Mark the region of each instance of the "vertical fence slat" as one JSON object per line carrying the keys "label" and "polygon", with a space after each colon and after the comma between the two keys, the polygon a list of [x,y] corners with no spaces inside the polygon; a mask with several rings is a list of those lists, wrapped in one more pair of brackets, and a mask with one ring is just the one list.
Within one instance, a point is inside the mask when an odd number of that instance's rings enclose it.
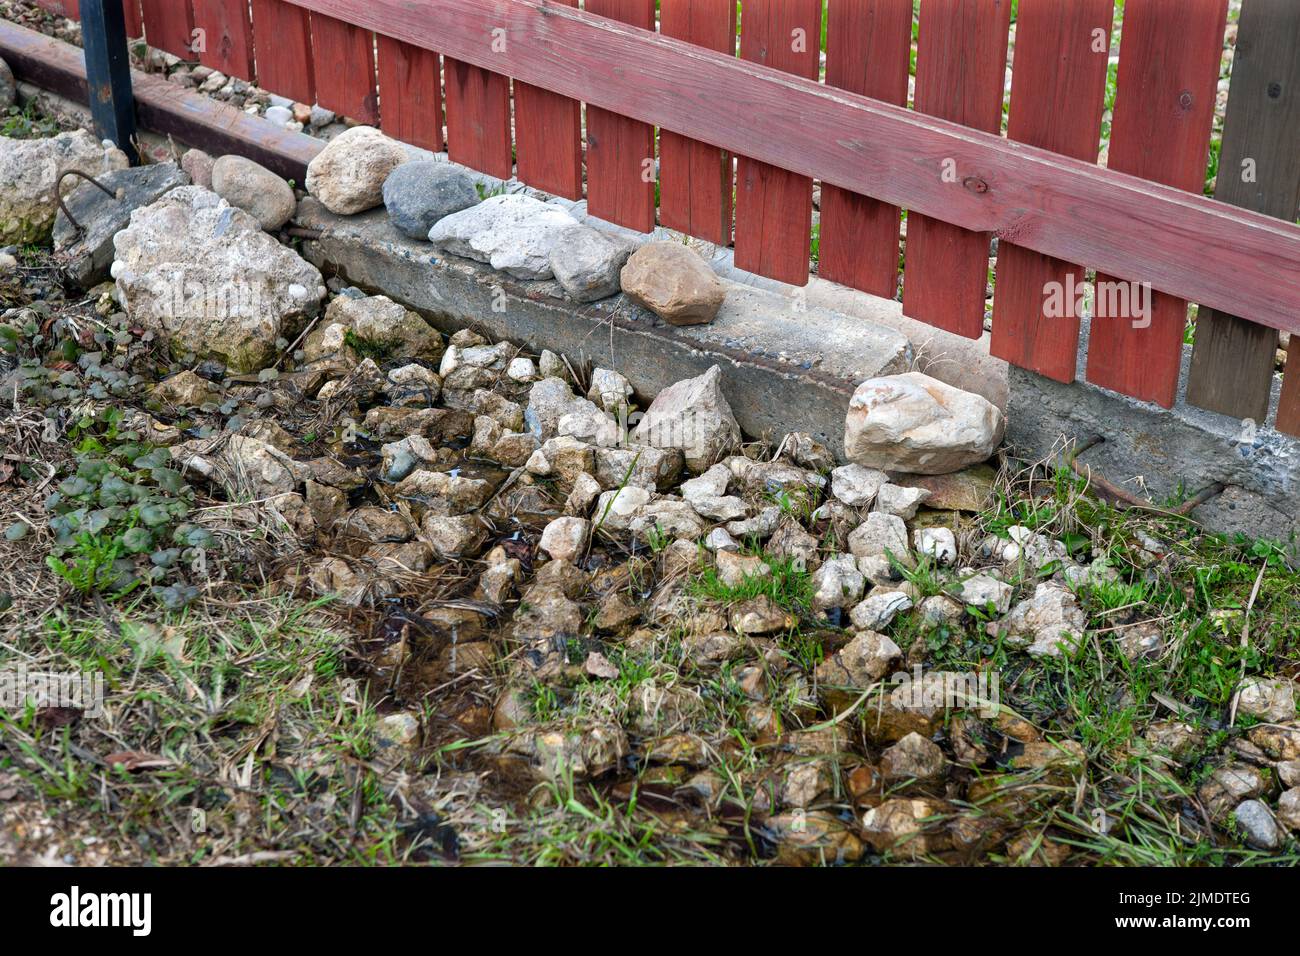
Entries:
{"label": "vertical fence slat", "polygon": [[202,32],[199,59],[202,64],[225,74],[247,80],[254,79],[253,37],[248,3],[244,0],[193,0],[194,27]]}
{"label": "vertical fence slat", "polygon": [[437,53],[381,35],[378,39],[378,65],[381,123],[383,131],[393,137],[416,146],[437,152],[443,149],[441,81],[441,68]]}
{"label": "vertical fence slat", "polygon": [[[651,232],[655,224],[655,142],[654,127],[599,108],[587,106],[587,192],[589,213],[599,218],[643,232]],[[655,0],[586,0],[585,12],[618,20],[643,29],[655,30]]]}
{"label": "vertical fence slat", "polygon": [[[582,198],[582,165],[581,103],[530,84],[514,82],[515,111],[515,148],[518,179],[538,189],[575,200]],[[578,7],[578,0],[554,0],[564,6]]]}
{"label": "vertical fence slat", "polygon": [[311,29],[317,103],[325,108],[364,124],[375,125],[379,120],[375,64],[374,38],[372,33],[349,23],[319,14],[312,14]]}
{"label": "vertical fence slat", "polygon": [[[724,246],[730,244],[732,231],[733,160],[730,153],[661,128],[660,135],[660,221],[663,226]],[[736,46],[736,0],[661,0],[660,33],[733,56]]]}
{"label": "vertical fence slat", "polygon": [[76,20],[80,19],[79,0],[36,0],[37,6],[53,14]]}
{"label": "vertical fence slat", "polygon": [[[737,168],[735,264],[740,268],[795,285],[806,285],[808,278],[812,220],[812,179],[741,156]],[[748,0],[742,5],[740,50],[742,58],[814,80],[820,77],[821,0]]]}
{"label": "vertical fence slat", "polygon": [[[1099,147],[1114,8],[1113,0],[1075,0],[1069,4],[1051,0],[1020,0],[1008,132],[1011,139],[1091,162],[1096,161]],[[991,353],[1014,364],[1066,383],[1075,380],[1080,327],[1076,296],[1060,296],[1068,311],[1066,315],[1045,315],[1047,284],[1056,282],[1062,291],[1084,287],[1085,269],[1005,241],[999,244]]]}
{"label": "vertical fence slat", "polygon": [[[911,0],[836,0],[828,7],[826,84],[901,106],[907,105],[913,7]],[[821,194],[819,274],[824,278],[891,299],[897,294],[899,262],[900,208],[823,182]]]}
{"label": "vertical fence slat", "polygon": [[[1293,222],[1300,199],[1300,44],[1300,5],[1291,0],[1253,0],[1242,9],[1232,70],[1232,78],[1215,195],[1220,201]],[[1263,424],[1268,412],[1278,338],[1276,330],[1256,325],[1229,314],[1203,308],[1198,313],[1195,343],[1188,381],[1187,400],[1196,406]]]}
{"label": "vertical fence slat", "polygon": [[252,0],[256,68],[259,84],[268,91],[305,103],[316,103],[310,31],[310,16],[307,10],[282,0]]}
{"label": "vertical fence slat", "polygon": [[142,0],[142,13],[146,36],[149,45],[187,60],[195,59],[192,49],[194,22],[191,0]]}
{"label": "vertical fence slat", "polygon": [[123,0],[123,5],[126,29],[128,38],[140,38],[143,34],[143,23],[140,0]]}
{"label": "vertical fence slat", "polygon": [[[990,133],[1001,130],[1011,0],[923,0],[920,12],[915,103],[916,110]],[[903,312],[929,324],[973,339],[982,336],[991,236],[909,212],[905,253]],[[955,169],[958,189],[964,173]]]}
{"label": "vertical fence slat", "polygon": [[450,159],[500,179],[509,179],[513,172],[510,103],[510,79],[505,75],[489,71],[449,57],[444,57],[447,146]]}
{"label": "vertical fence slat", "polygon": [[[1227,0],[1129,0],[1125,9],[1108,167],[1199,194],[1203,189],[1227,15]],[[1099,274],[1097,304],[1090,332],[1087,379],[1096,385],[1170,408],[1176,397],[1188,303],[1174,296],[1152,291],[1148,315],[1136,322],[1129,316],[1110,316],[1102,290],[1115,280]]]}
{"label": "vertical fence slat", "polygon": [[1276,423],[1277,430],[1300,438],[1300,335],[1293,333],[1290,337],[1280,402]]}

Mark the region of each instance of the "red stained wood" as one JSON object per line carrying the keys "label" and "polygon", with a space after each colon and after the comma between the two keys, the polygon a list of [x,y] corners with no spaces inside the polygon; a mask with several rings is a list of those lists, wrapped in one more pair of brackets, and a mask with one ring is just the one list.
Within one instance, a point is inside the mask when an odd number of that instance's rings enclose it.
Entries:
{"label": "red stained wood", "polygon": [[[1117,90],[1108,167],[1199,194],[1203,188],[1227,14],[1227,0],[1128,0],[1122,32]],[[1187,300],[1158,292],[1152,297],[1150,317],[1133,321],[1124,316],[1107,315],[1100,306],[1091,327],[1087,372],[1088,382],[1170,408],[1176,397],[1187,311]],[[1188,248],[1198,268],[1214,261]],[[1099,289],[1112,279],[1100,270],[1097,279]]]}
{"label": "red stained wood", "polygon": [[[516,172],[519,179],[538,189],[575,200],[582,198],[582,178],[583,162],[580,102],[522,82],[514,83]],[[578,0],[553,0],[558,3],[572,7],[578,7]]]}
{"label": "red stained wood", "polygon": [[[354,9],[352,0],[297,0],[299,5],[355,20],[358,24],[481,66],[496,65],[522,80],[826,182],[1048,254],[1125,278],[1145,278],[1158,288],[1281,330],[1300,331],[1300,227],[1152,182],[1051,153],[806,80],[535,0],[383,0]],[[484,41],[480,23],[496,17],[512,38],[505,67]],[[985,192],[942,182],[942,159],[951,158],[989,185]]]}
{"label": "red stained wood", "polygon": [[[826,84],[901,106],[907,104],[913,6],[911,0],[838,0],[828,7]],[[900,208],[826,183],[822,184],[819,273],[824,278],[888,298],[896,297],[899,265]]]}
{"label": "red stained wood", "polygon": [[138,38],[143,35],[143,23],[140,0],[123,0],[123,5],[126,31],[129,38]]}
{"label": "red stained wood", "polygon": [[[740,156],[737,167],[735,264],[740,268],[795,285],[806,285],[808,280],[812,217],[812,178],[747,156]],[[820,72],[821,0],[749,0],[742,8],[740,52],[742,58],[816,82]]]}
{"label": "red stained wood", "polygon": [[[1087,161],[1096,161],[1099,144],[1114,6],[1113,0],[1078,0],[1069,4],[1053,0],[1020,0],[1008,132],[1009,138]],[[1062,294],[1059,301],[1068,307],[1066,315],[1045,315],[1049,284],[1063,291],[1084,286],[1085,269],[1004,241],[999,245],[991,349],[993,355],[1062,382],[1072,382],[1076,374],[1080,323],[1075,296]]]}
{"label": "red stained wood", "polygon": [[252,30],[248,0],[193,0],[193,6],[195,27],[203,31],[203,47],[199,52],[200,62],[227,75],[249,80],[254,80],[254,56]]}
{"label": "red stained wood", "polygon": [[194,40],[194,18],[190,0],[141,0],[143,20],[147,40],[150,46],[160,49],[186,60],[193,60],[197,57],[192,47]]}
{"label": "red stained wood", "polygon": [[448,57],[444,57],[447,135],[447,146],[451,160],[503,179],[509,179],[513,173],[513,164],[510,119],[510,81],[507,76]]}
{"label": "red stained wood", "polygon": [[325,108],[364,124],[375,125],[379,120],[375,62],[374,37],[369,31],[344,21],[321,15],[312,15],[311,22],[313,57],[316,75],[315,85],[317,102]]}
{"label": "red stained wood", "polygon": [[1276,423],[1277,430],[1300,437],[1300,337],[1293,334],[1288,347],[1287,360]]}
{"label": "red stained wood", "polygon": [[80,19],[79,0],[36,0],[36,5],[51,13],[71,19],[76,20]]}
{"label": "red stained wood", "polygon": [[382,35],[378,39],[378,61],[381,127],[385,133],[402,141],[437,152],[444,148],[441,84],[441,69],[438,54]]}
{"label": "red stained wood", "polygon": [[[666,130],[661,130],[659,148],[660,188],[660,221],[663,226],[721,245],[730,245],[732,233],[733,161],[729,152]],[[660,29],[662,34],[722,53],[734,54],[736,46],[736,3],[732,0],[661,0]]]}
{"label": "red stained wood", "polygon": [[[655,226],[655,143],[654,126],[589,104],[587,111],[587,193],[589,214],[643,232],[650,232]],[[655,0],[586,0],[585,12],[620,21],[645,30],[654,31]]]}
{"label": "red stained wood", "polygon": [[316,103],[315,82],[310,29],[310,15],[308,10],[281,0],[252,0],[256,68],[259,84],[268,91],[304,103]]}
{"label": "red stained wood", "polygon": [[[1011,0],[923,0],[920,13],[915,104],[916,110],[994,134],[1001,127]],[[912,211],[908,215],[903,304],[904,313],[927,323],[967,337],[978,338],[983,334],[990,238],[988,234],[966,230]],[[953,161],[939,181],[954,192],[982,177],[946,156],[940,159]]]}

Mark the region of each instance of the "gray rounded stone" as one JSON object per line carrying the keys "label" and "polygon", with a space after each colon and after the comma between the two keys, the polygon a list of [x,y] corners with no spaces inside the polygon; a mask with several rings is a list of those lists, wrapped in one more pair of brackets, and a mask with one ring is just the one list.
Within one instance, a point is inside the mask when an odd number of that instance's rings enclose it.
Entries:
{"label": "gray rounded stone", "polygon": [[450,164],[432,161],[419,161],[398,166],[387,178],[383,187],[383,199],[391,221],[396,228],[408,237],[425,240],[434,224],[445,217],[476,205],[480,200],[474,180],[466,171]]}

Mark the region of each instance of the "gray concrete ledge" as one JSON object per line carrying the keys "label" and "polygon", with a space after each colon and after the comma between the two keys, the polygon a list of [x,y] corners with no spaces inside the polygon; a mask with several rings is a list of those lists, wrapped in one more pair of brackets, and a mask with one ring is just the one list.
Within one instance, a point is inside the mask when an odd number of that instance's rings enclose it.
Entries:
{"label": "gray concrete ledge", "polygon": [[844,419],[852,392],[864,379],[911,369],[913,356],[909,341],[896,331],[764,290],[732,284],[717,320],[712,325],[681,328],[668,325],[621,295],[587,305],[567,300],[557,282],[517,281],[480,263],[454,257],[434,257],[430,244],[405,238],[391,226],[383,209],[356,216],[338,218],[310,197],[300,202],[297,224],[323,232],[320,239],[304,242],[304,255],[326,273],[336,273],[357,286],[382,293],[422,313],[446,332],[470,326],[492,337],[516,342],[538,352],[545,347],[569,356],[570,360],[615,368],[628,377],[642,404],[675,381],[698,375],[716,363],[723,369],[724,390],[742,428],[751,436],[777,441],[789,430],[810,431],[842,457]]}
{"label": "gray concrete ledge", "polygon": [[[1181,493],[1189,496],[1217,482],[1229,486],[1225,492],[1196,509],[1192,516],[1213,530],[1285,541],[1300,536],[1300,442],[1275,430],[1190,406],[1183,400],[1191,349],[1185,349],[1178,402],[1169,410],[1092,386],[1084,380],[1088,329],[1085,322],[1078,380],[1070,386],[1012,366],[1009,370],[1008,442],[1016,456],[1029,461],[1047,458],[1068,439],[1082,443],[1100,436],[1104,441],[1080,455],[1078,461],[1127,490],[1159,502]],[[1273,399],[1276,410],[1277,382]]]}

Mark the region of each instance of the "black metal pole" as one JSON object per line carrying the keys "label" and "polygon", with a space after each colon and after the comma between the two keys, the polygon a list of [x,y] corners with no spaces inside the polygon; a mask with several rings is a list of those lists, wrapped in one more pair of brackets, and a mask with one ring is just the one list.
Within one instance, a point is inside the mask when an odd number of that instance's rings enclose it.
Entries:
{"label": "black metal pole", "polygon": [[136,129],[134,100],[132,90],[123,4],[120,0],[82,0],[80,7],[89,101],[97,136],[114,142],[126,155],[133,166],[139,161],[134,142]]}

